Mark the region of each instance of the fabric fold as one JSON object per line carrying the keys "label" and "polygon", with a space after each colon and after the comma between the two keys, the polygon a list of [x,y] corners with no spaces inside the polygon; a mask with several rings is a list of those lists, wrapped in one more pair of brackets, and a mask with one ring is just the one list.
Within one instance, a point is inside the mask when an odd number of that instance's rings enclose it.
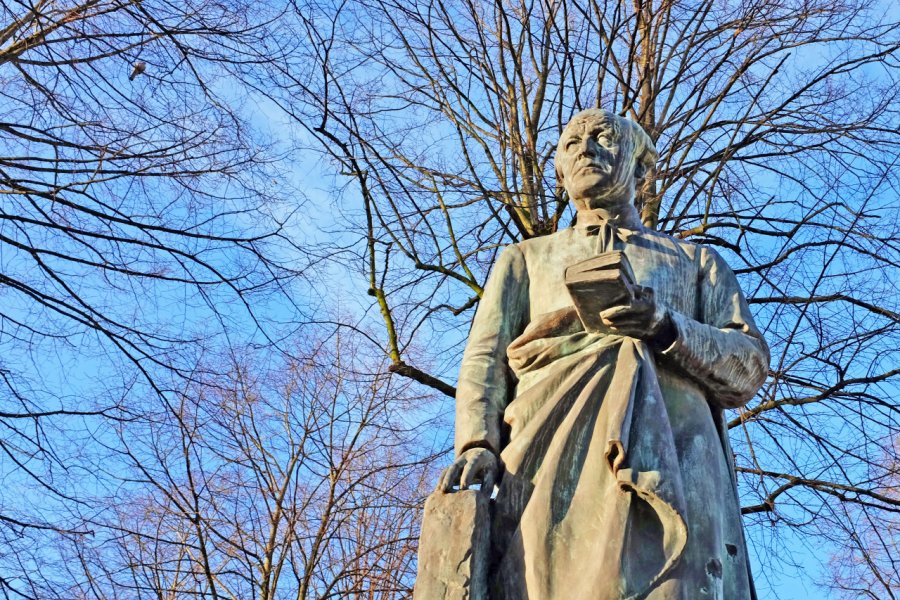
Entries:
{"label": "fabric fold", "polygon": [[[572,307],[537,317],[508,348],[508,362],[519,382],[518,398],[506,408],[505,420],[511,430],[510,442],[501,454],[506,469],[495,504],[497,531],[494,538],[499,562],[494,584],[496,597],[542,600],[571,596],[584,597],[595,589],[595,597],[612,600],[644,598],[677,566],[687,543],[683,488],[674,441],[659,386],[653,354],[644,343],[632,338],[584,331]],[[597,562],[586,577],[582,564],[586,556]],[[503,529],[515,522],[514,531]]]}

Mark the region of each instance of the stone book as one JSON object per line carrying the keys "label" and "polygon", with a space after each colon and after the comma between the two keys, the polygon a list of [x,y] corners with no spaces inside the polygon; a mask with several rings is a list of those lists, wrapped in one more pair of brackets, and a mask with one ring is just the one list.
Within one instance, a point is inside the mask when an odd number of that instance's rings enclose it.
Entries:
{"label": "stone book", "polygon": [[603,331],[607,329],[601,322],[600,313],[610,307],[629,304],[634,299],[637,287],[633,271],[624,253],[620,251],[610,251],[567,267],[565,274],[565,283],[580,319],[588,331]]}
{"label": "stone book", "polygon": [[488,600],[488,566],[490,562],[490,495],[480,490],[467,489],[448,493],[438,490],[431,494],[426,501],[418,551],[418,574],[413,593],[413,600]]}

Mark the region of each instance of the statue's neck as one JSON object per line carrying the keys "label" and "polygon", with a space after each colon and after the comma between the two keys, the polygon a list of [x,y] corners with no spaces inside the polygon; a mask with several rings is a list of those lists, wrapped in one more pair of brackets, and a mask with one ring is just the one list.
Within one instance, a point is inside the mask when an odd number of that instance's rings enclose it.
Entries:
{"label": "statue's neck", "polygon": [[608,223],[616,227],[634,230],[639,230],[643,229],[639,214],[634,206],[629,203],[612,207],[598,208],[584,208],[577,211],[577,216],[576,223],[581,227],[598,224]]}

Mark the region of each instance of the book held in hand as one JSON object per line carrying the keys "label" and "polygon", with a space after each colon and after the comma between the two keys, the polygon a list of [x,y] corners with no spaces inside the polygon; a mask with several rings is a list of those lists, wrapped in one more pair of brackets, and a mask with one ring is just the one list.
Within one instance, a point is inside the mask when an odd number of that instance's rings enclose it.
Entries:
{"label": "book held in hand", "polygon": [[577,312],[587,331],[603,331],[607,329],[601,322],[600,313],[610,307],[629,304],[634,300],[637,288],[634,274],[625,254],[620,251],[610,251],[572,265],[567,268],[565,274],[565,283],[573,300]]}

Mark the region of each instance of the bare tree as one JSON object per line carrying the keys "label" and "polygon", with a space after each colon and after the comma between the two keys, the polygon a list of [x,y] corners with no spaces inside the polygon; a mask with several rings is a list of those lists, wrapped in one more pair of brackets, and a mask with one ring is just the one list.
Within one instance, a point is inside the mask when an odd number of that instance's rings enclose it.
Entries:
{"label": "bare tree", "polygon": [[[838,591],[838,597],[844,598],[893,599],[900,596],[900,575],[896,566],[897,554],[900,549],[900,521],[890,513],[866,510],[854,505],[842,506],[833,523],[833,541],[842,551],[833,556],[830,564],[832,576],[828,581],[829,586]],[[876,491],[886,496],[896,498],[900,492],[896,484],[897,464],[896,448],[893,454],[884,457],[893,473],[892,482]]]}
{"label": "bare tree", "polygon": [[253,308],[257,299],[287,286],[301,266],[283,263],[289,243],[281,228],[290,211],[278,204],[270,151],[249,125],[239,97],[223,82],[235,66],[253,60],[266,13],[249,1],[85,0],[64,2],[36,0],[5,2],[0,9],[0,327],[0,471],[7,490],[0,501],[0,588],[6,596],[24,592],[14,574],[38,569],[31,536],[49,530],[88,532],[82,525],[58,520],[60,506],[81,502],[91,460],[97,459],[106,440],[92,439],[106,418],[128,423],[143,411],[130,400],[152,393],[165,398],[164,382],[192,377],[199,342],[221,333],[258,335],[264,318]]}
{"label": "bare tree", "polygon": [[[710,0],[543,0],[510,2],[369,0],[358,2],[295,2],[294,24],[282,23],[280,68],[256,84],[307,131],[302,143],[326,152],[344,175],[344,196],[356,209],[346,215],[359,240],[359,268],[383,320],[390,369],[451,396],[455,359],[427,351],[457,352],[496,250],[507,243],[554,231],[570,219],[566,197],[555,186],[551,159],[561,127],[576,110],[596,105],[632,117],[654,138],[660,153],[658,170],[636,199],[646,225],[720,248],[735,267],[773,350],[770,379],[756,400],[731,420],[746,516],[764,573],[785,563],[776,541],[782,526],[819,539],[833,535],[835,521],[848,526],[846,535],[861,541],[878,534],[877,524],[896,519],[900,501],[895,488],[899,330],[897,181],[900,26],[880,0],[755,0],[735,4]],[[875,581],[896,581],[897,566],[889,560],[865,563]]]}
{"label": "bare tree", "polygon": [[121,428],[123,451],[107,475],[119,485],[94,516],[81,517],[97,528],[98,536],[68,535],[62,553],[70,567],[70,588],[40,591],[37,598],[352,598],[390,599],[410,596],[420,504],[435,474],[434,458],[442,453],[430,451],[421,398],[411,395],[410,383],[378,372],[368,375],[370,346],[338,334],[297,350],[307,357],[266,368],[245,355],[222,365],[222,376],[179,393],[178,413],[162,412],[144,427]]}
{"label": "bare tree", "polygon": [[[0,588],[7,597],[402,597],[408,590],[418,502],[430,475],[412,441],[425,438],[412,392],[449,394],[462,339],[496,251],[509,242],[550,233],[572,219],[566,196],[555,187],[552,158],[559,131],[575,110],[598,105],[637,120],[657,143],[661,161],[636,200],[647,225],[720,248],[736,269],[774,352],[769,383],[754,402],[731,420],[746,516],[764,573],[789,561],[777,538],[785,526],[810,540],[828,540],[834,586],[856,595],[895,595],[898,570],[891,556],[897,511],[898,354],[897,80],[898,28],[884,0],[668,0],[402,1],[385,0],[293,1],[282,14],[258,3],[166,0],[53,2],[4,3],[0,32],[0,185],[5,197],[0,208],[0,415],[4,489],[0,491]],[[290,210],[275,203],[274,154],[251,128],[251,109],[237,78],[298,125],[296,148],[330,156],[345,209],[334,249],[367,289],[383,328],[387,369],[426,387],[404,388],[398,378],[361,375],[337,344],[309,353],[275,384],[258,362],[232,359],[226,369],[203,356],[223,331],[287,353],[268,333],[254,302],[288,285],[298,266],[282,226]]]}

